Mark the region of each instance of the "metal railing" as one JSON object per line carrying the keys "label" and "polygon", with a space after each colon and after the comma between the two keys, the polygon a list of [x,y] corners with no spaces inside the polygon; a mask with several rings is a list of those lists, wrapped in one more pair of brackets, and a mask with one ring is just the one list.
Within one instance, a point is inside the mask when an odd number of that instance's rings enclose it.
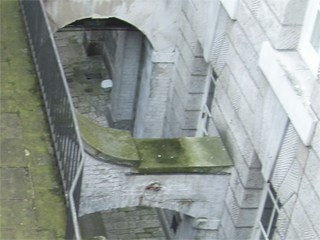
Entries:
{"label": "metal railing", "polygon": [[66,239],[81,239],[77,218],[79,204],[82,176],[84,161],[84,153],[78,125],[71,97],[63,69],[55,43],[44,8],[42,0],[20,0],[20,4],[22,11],[29,40],[35,65],[39,80],[48,118],[56,155],[60,171],[68,209],[67,220]]}

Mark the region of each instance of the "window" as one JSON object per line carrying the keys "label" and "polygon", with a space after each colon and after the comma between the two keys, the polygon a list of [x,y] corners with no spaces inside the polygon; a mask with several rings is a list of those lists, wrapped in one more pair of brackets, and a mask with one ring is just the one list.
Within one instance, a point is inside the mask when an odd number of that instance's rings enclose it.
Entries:
{"label": "window", "polygon": [[304,24],[301,35],[299,46],[299,52],[303,59],[308,65],[314,76],[317,77],[318,70],[320,61],[319,62],[320,56],[320,0],[311,0],[308,6],[305,16]]}
{"label": "window", "polygon": [[313,48],[319,56],[320,50],[320,3],[317,10],[317,13],[315,21],[314,26],[310,40],[310,42]]}
{"label": "window", "polygon": [[216,135],[216,130],[215,125],[213,121],[211,111],[212,103],[214,96],[214,91],[216,83],[216,77],[213,69],[212,69],[209,75],[209,84],[207,88],[207,97],[202,109],[201,120],[200,118],[199,126],[199,130],[197,136],[200,137],[212,135]]}
{"label": "window", "polygon": [[265,201],[261,215],[258,228],[258,235],[257,239],[264,240],[271,240],[276,229],[276,225],[281,205],[275,191],[274,190],[271,184],[268,184],[267,189]]}

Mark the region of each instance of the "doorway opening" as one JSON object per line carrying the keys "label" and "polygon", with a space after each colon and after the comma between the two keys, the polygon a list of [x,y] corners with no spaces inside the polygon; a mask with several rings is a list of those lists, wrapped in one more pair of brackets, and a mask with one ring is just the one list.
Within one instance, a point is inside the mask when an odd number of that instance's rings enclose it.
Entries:
{"label": "doorway opening", "polygon": [[[92,121],[105,127],[110,127],[123,130],[128,130],[134,135],[135,124],[137,112],[142,112],[138,108],[144,106],[139,102],[139,96],[142,72],[143,72],[147,61],[151,62],[151,59],[145,59],[145,48],[152,49],[147,39],[138,29],[129,23],[116,18],[100,19],[88,19],[77,20],[54,33],[56,43],[68,83],[74,106],[77,111]],[[107,80],[111,83],[107,90],[104,88],[102,82]],[[137,124],[141,127],[141,122]]]}

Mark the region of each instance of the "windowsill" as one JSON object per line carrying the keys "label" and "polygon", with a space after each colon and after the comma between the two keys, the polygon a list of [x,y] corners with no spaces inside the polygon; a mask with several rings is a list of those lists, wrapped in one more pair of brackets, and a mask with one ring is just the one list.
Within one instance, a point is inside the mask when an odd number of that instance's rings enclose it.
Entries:
{"label": "windowsill", "polygon": [[301,57],[304,61],[309,67],[312,73],[315,78],[317,77],[317,73],[319,64],[319,56],[317,52],[314,49],[311,44],[300,44],[299,48],[298,49],[299,52]]}
{"label": "windowsill", "polygon": [[278,99],[279,100],[301,139],[306,146],[310,145],[317,122],[317,118],[311,108],[310,103],[310,97],[312,93],[315,82],[315,78],[300,57],[296,51],[278,51],[273,48],[269,42],[264,42],[260,51],[259,66],[266,77]]}
{"label": "windowsill", "polygon": [[237,14],[238,4],[239,0],[220,0],[220,1],[224,7],[229,16],[232,20],[236,20],[237,18]]}

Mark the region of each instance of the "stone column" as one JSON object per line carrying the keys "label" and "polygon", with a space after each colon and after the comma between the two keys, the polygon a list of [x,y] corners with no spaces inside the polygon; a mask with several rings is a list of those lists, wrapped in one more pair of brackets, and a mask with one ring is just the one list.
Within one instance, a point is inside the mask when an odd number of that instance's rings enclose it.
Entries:
{"label": "stone column", "polygon": [[134,117],[136,96],[139,79],[139,71],[141,54],[143,35],[139,32],[121,32],[118,37],[116,54],[114,66],[116,70],[114,78],[114,85],[111,96],[111,110],[112,120],[111,125],[115,128],[128,130],[132,131]]}

